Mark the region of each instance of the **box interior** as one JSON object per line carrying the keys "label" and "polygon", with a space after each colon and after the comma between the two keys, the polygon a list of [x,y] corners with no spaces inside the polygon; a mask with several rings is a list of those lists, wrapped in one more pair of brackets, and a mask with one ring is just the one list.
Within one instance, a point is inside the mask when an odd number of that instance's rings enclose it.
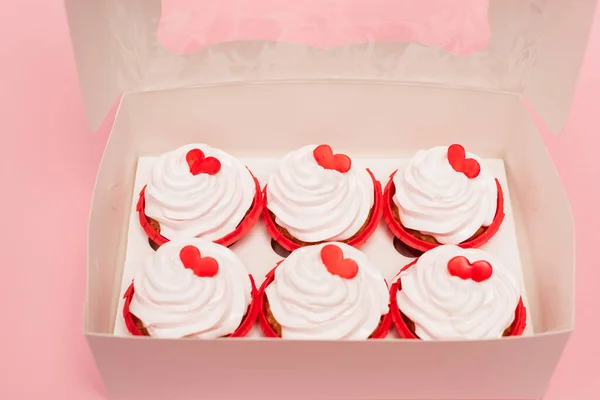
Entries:
{"label": "box interior", "polygon": [[[499,159],[484,159],[483,164],[500,182],[503,188],[505,219],[499,231],[490,242],[481,247],[498,257],[521,281],[522,298],[525,306],[529,311],[527,315],[527,326],[522,336],[530,336],[533,332],[532,316],[528,300],[527,289],[523,283],[521,259],[517,243],[510,194],[503,161]],[[123,296],[133,280],[137,271],[155,251],[148,245],[148,237],[139,224],[139,218],[136,208],[139,197],[134,195],[130,206],[126,253],[122,268],[116,273],[122,277],[120,286],[115,288],[118,301],[114,314],[114,336],[132,336],[126,328],[122,313],[124,302]],[[266,274],[289,253],[277,249],[260,220],[247,236],[230,247],[240,258],[253,278],[259,288]],[[384,222],[380,221],[379,227],[365,245],[360,248],[382,273],[387,282],[393,283],[397,274],[402,267],[414,261],[415,257],[408,252],[396,241]],[[404,158],[371,158],[367,159],[353,157],[353,164],[368,167],[384,187],[391,173],[396,170],[401,173],[409,161]],[[266,158],[240,158],[263,185],[268,181],[269,174],[277,167],[280,157]],[[157,157],[140,157],[137,163],[135,183],[133,193],[139,193],[147,183]],[[260,338],[265,337],[256,323],[254,328],[245,338]],[[399,338],[393,328],[385,339]],[[534,290],[535,281],[530,281],[530,289]],[[346,152],[343,147],[336,150]]]}
{"label": "box interior", "polygon": [[327,142],[363,158],[391,158],[408,157],[418,149],[451,142],[461,142],[472,151],[486,158],[502,158],[505,163],[517,231],[517,237],[534,329],[538,335],[572,330],[574,289],[573,270],[573,231],[568,202],[543,143],[518,98],[514,95],[378,84],[305,83],[242,84],[131,94],[123,98],[101,167],[92,208],[89,244],[89,271],[86,333],[91,334],[111,334],[116,310],[122,274],[130,212],[137,161],[140,156],[156,155],[189,142],[206,142],[244,158],[277,157],[304,144]]}

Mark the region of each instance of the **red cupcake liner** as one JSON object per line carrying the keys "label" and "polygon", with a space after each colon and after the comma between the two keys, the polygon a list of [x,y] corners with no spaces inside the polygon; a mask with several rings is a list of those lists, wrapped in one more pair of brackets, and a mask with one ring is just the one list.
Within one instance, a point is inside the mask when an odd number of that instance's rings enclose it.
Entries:
{"label": "red cupcake liner", "polygon": [[[283,261],[280,261],[266,276],[265,280],[258,291],[258,295],[256,299],[257,309],[257,316],[261,329],[267,338],[280,338],[272,328],[268,321],[265,313],[264,304],[266,294],[265,293],[266,288],[274,281],[274,274],[277,267]],[[388,312],[383,318],[378,328],[368,339],[382,339],[386,337],[392,324],[391,313]]]}
{"label": "red cupcake liner", "polygon": [[[358,235],[345,243],[357,248],[363,245],[375,231],[383,214],[382,188],[380,183],[369,169],[367,170],[373,182],[374,188],[374,202],[372,210],[371,217],[364,230]],[[263,202],[264,206],[263,215],[263,220],[269,234],[272,238],[284,248],[289,251],[295,250],[303,246],[295,243],[281,233],[278,229],[267,206],[267,197],[266,193],[267,187],[266,184],[263,193]]]}
{"label": "red cupcake liner", "polygon": [[[430,250],[441,245],[427,242],[419,239],[410,234],[394,216],[392,210],[392,192],[395,188],[393,178],[397,171],[393,171],[383,193],[383,217],[387,225],[395,237],[411,248],[423,252]],[[487,227],[483,233],[474,239],[456,245],[462,248],[476,248],[480,247],[489,241],[498,231],[505,217],[504,208],[504,200],[502,188],[498,179],[495,179],[498,193],[497,206],[496,214],[491,225]]]}
{"label": "red cupcake liner", "polygon": [[[252,301],[245,316],[236,330],[226,337],[243,337],[247,335],[253,327],[257,317],[260,306],[256,301],[258,297],[258,292],[252,275],[249,275],[252,288]],[[123,314],[124,320],[127,328],[130,333],[135,336],[144,336],[142,332],[137,327],[130,311],[130,306],[134,292],[134,283],[132,283],[124,294],[125,303],[124,301]]]}
{"label": "red cupcake liner", "polygon": [[[401,281],[399,277],[396,282],[390,287],[390,312],[393,323],[401,338],[408,339],[419,339],[409,328],[402,317],[400,310],[397,303],[397,293],[401,288]],[[519,336],[523,334],[526,326],[526,310],[521,297],[515,311],[515,318],[511,326],[509,336]],[[405,266],[400,272],[404,271],[416,264],[417,259]]]}
{"label": "red cupcake liner", "polygon": [[[258,179],[249,171],[255,183],[255,194],[252,207],[245,217],[236,228],[235,230],[221,238],[213,241],[213,242],[227,247],[241,239],[252,228],[259,218],[263,208],[263,198]],[[159,246],[161,246],[169,241],[152,227],[145,213],[145,192],[146,186],[144,186],[139,195],[139,199],[136,208],[139,218],[140,224],[149,238]]]}

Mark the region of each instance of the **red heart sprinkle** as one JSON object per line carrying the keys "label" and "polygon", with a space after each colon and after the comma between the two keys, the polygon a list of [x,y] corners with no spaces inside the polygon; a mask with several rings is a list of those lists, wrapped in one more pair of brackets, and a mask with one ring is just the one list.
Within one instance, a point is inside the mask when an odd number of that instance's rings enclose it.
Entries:
{"label": "red heart sprinkle", "polygon": [[471,263],[464,256],[457,256],[449,260],[447,265],[450,275],[458,277],[464,280],[470,279],[476,282],[482,282],[490,278],[492,274],[492,266],[486,261],[482,260]]}
{"label": "red heart sprinkle", "polygon": [[189,151],[186,155],[186,160],[190,169],[190,173],[191,173],[195,176],[203,173],[211,175],[215,175],[220,171],[221,167],[221,163],[217,158],[213,157],[206,157],[202,150],[198,149],[194,149]]}
{"label": "red heart sprinkle", "polygon": [[339,276],[345,279],[353,279],[358,273],[358,264],[352,259],[344,258],[343,252],[341,248],[332,244],[328,244],[323,247],[320,253],[321,259],[327,269],[331,274]]}
{"label": "red heart sprinkle", "polygon": [[448,147],[447,157],[450,164],[455,171],[460,172],[464,174],[470,179],[476,178],[480,172],[480,165],[478,161],[472,158],[465,158],[466,154],[465,150],[463,146],[459,144],[454,144]]}
{"label": "red heart sprinkle", "polygon": [[213,257],[202,257],[198,248],[191,245],[189,245],[182,248],[180,252],[180,259],[185,267],[190,269],[199,277],[213,277],[217,274],[219,267],[218,263]]}
{"label": "red heart sprinkle", "polygon": [[326,169],[332,170],[336,170],[341,173],[345,173],[349,171],[351,167],[351,159],[347,155],[343,154],[334,154],[330,146],[325,144],[321,144],[313,151],[313,155],[317,163],[322,167]]}

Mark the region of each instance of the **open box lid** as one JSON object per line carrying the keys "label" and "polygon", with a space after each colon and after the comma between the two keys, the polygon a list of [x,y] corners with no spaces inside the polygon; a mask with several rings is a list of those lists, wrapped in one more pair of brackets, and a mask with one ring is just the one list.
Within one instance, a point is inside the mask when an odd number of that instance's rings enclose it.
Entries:
{"label": "open box lid", "polygon": [[98,128],[111,106],[121,93],[160,90],[219,83],[283,80],[363,80],[415,85],[430,85],[466,89],[522,94],[554,132],[560,132],[566,120],[594,15],[596,0],[463,0],[452,2],[441,0],[353,0],[349,1],[281,0],[271,1],[241,0],[111,0],[65,0],[85,109],[92,129]]}

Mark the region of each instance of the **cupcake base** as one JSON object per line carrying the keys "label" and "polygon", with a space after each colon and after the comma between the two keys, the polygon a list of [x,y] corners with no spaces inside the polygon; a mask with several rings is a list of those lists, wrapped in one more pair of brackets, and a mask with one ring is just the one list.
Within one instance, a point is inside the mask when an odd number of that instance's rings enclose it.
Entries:
{"label": "cupcake base", "polygon": [[[416,334],[416,327],[413,321],[400,311],[401,316],[404,322],[404,323],[414,338],[419,338]],[[505,329],[502,336],[504,337],[511,336],[511,335],[513,328],[512,324],[509,328]]]}
{"label": "cupcake base", "polygon": [[[263,207],[263,198],[258,179],[249,171],[255,183],[255,195],[250,208],[245,215],[234,231],[219,239],[213,241],[214,243],[229,247],[243,237],[254,225],[260,217]],[[145,215],[145,192],[146,186],[144,186],[139,195],[139,199],[136,208],[138,215],[140,224],[148,236],[150,246],[155,250],[170,240],[161,235],[159,222]]]}
{"label": "cupcake base", "polygon": [[[398,306],[396,296],[398,291],[402,290],[401,281],[398,277],[396,282],[390,287],[390,313],[393,323],[401,338],[408,339],[420,339],[415,332],[415,325],[413,321],[409,319],[406,315],[402,313]],[[503,336],[518,336],[522,335],[526,327],[526,310],[521,297],[515,311],[515,317],[511,326],[504,331]],[[417,260],[415,260],[404,267],[400,272],[401,272],[411,267],[416,264]]]}
{"label": "cupcake base", "polygon": [[[355,247],[359,247],[363,245],[375,231],[383,213],[382,188],[380,183],[368,168],[367,170],[373,182],[374,190],[374,204],[364,224],[355,235],[348,239],[339,241]],[[305,242],[298,239],[291,235],[287,230],[276,223],[276,216],[268,209],[267,204],[266,185],[263,191],[263,202],[264,206],[263,215],[263,220],[268,231],[271,237],[284,248],[289,251],[293,251],[301,247],[324,243],[329,240],[317,242]]]}
{"label": "cupcake base", "polygon": [[[272,212],[265,208],[263,213],[270,213],[269,219],[274,222],[273,223],[278,232],[277,236],[279,236],[283,242],[283,240],[292,242],[297,248],[307,246],[315,245],[320,244],[327,241],[315,242],[304,242],[294,237],[290,234],[286,228],[282,227],[275,222],[276,217]],[[374,209],[371,210],[366,221],[356,234],[350,238],[339,242],[350,243],[363,234],[368,227],[370,222],[372,218]],[[289,249],[286,250],[290,251]]]}
{"label": "cupcake base", "polygon": [[[257,303],[258,296],[258,292],[252,275],[249,275],[252,288],[252,301],[248,307],[248,309],[239,326],[234,332],[224,337],[243,337],[247,335],[253,327],[259,311],[259,303]],[[125,300],[123,310],[123,317],[128,331],[135,336],[150,336],[142,321],[130,312],[130,305],[135,291],[134,287],[134,283],[132,283],[127,290],[124,295]]]}
{"label": "cupcake base", "polygon": [[143,337],[144,336],[150,336],[150,335],[143,323],[140,319],[135,316],[136,315],[131,314],[131,318],[132,318],[135,325]]}
{"label": "cupcake base", "polygon": [[[402,229],[404,229],[407,233],[411,235],[415,238],[422,241],[436,245],[441,245],[433,236],[423,233],[419,231],[407,228],[400,222],[399,209],[397,205],[392,201],[390,205],[392,210],[392,214],[397,223],[401,225]],[[482,226],[468,239],[463,242],[463,243],[475,240],[485,232],[487,228]]]}
{"label": "cupcake base", "polygon": [[[423,252],[434,248],[441,245],[433,236],[425,234],[421,232],[404,227],[400,221],[399,210],[393,199],[396,189],[392,179],[397,172],[396,170],[390,177],[383,194],[383,217],[391,232],[401,241],[408,246],[416,250]],[[480,227],[475,234],[465,241],[456,245],[463,248],[477,248],[488,242],[498,231],[505,217],[504,208],[504,200],[502,188],[499,181],[495,178],[498,194],[496,215],[490,226],[486,227]]]}
{"label": "cupcake base", "polygon": [[[278,263],[266,276],[266,278],[258,292],[256,300],[258,312],[257,316],[261,329],[265,335],[265,336],[273,338],[282,338],[282,328],[273,315],[271,311],[267,297],[265,292],[267,287],[273,282],[275,270],[280,263]],[[377,327],[368,339],[381,339],[386,337],[392,324],[391,314],[389,313],[382,317]]]}

